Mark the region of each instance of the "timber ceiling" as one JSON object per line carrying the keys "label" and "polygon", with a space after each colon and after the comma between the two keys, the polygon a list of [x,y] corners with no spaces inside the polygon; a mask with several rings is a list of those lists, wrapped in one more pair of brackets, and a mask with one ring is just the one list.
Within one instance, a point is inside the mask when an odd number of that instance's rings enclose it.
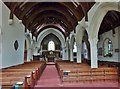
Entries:
{"label": "timber ceiling", "polygon": [[113,30],[113,34],[115,34],[114,30],[115,30],[116,27],[120,26],[120,12],[114,11],[109,11],[105,16],[101,24],[100,30],[99,31],[99,35],[110,30]]}
{"label": "timber ceiling", "polygon": [[[51,27],[56,28],[61,31],[64,35],[65,37],[69,36],[70,32],[74,30],[79,21],[85,16],[85,20],[87,21],[87,13],[95,3],[95,2],[60,2],[5,2],[5,3],[11,11],[11,13],[10,18],[14,18],[12,16],[12,14],[15,14],[22,22],[25,26],[33,35],[33,36],[37,37],[41,31],[47,28]],[[100,28],[99,34],[101,34],[105,32],[115,28],[115,27],[120,26],[120,13],[116,11],[109,11],[105,17],[104,18]]]}
{"label": "timber ceiling", "polygon": [[[94,2],[62,2],[5,2],[5,3],[9,8],[11,10],[11,14],[15,14],[22,22],[31,32],[34,36],[38,36],[38,34],[44,29],[42,28],[50,27],[54,27],[59,28],[59,29],[63,34],[64,32],[65,37],[69,35],[71,31],[75,30],[75,28],[79,21],[80,21],[85,15],[87,20],[87,13],[90,8],[96,3]],[[11,17],[12,19],[12,16]]]}

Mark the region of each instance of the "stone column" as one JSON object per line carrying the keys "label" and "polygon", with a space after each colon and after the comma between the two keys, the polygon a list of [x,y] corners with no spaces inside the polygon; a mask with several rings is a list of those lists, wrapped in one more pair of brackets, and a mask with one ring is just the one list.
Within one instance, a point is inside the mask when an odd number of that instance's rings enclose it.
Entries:
{"label": "stone column", "polygon": [[70,47],[70,61],[73,62],[74,61],[73,56],[73,47]]}
{"label": "stone column", "polygon": [[66,51],[66,60],[69,60],[69,50],[67,46]]}
{"label": "stone column", "polygon": [[32,56],[32,51],[30,47],[27,51],[27,61],[29,61],[33,59]]}
{"label": "stone column", "polygon": [[97,45],[98,39],[96,38],[92,38],[94,39],[89,39],[91,51],[91,68],[98,68],[98,63],[97,50]]}
{"label": "stone column", "polygon": [[66,49],[65,53],[66,51],[66,60],[70,60],[70,53],[69,44],[69,40],[67,40],[66,43],[65,51]]}
{"label": "stone column", "polygon": [[81,50],[82,46],[81,45],[77,45],[77,63],[82,63]]}
{"label": "stone column", "polygon": [[63,48],[62,51],[62,60],[66,60],[66,55],[65,48]]}

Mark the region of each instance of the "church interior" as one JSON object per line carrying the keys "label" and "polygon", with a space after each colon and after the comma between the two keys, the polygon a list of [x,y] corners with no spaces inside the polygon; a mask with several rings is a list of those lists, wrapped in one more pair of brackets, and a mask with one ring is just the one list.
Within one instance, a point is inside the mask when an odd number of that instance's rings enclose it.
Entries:
{"label": "church interior", "polygon": [[85,88],[90,89],[120,89],[120,0],[107,0],[110,2],[104,2],[96,0],[86,0],[86,2],[81,0],[68,0],[64,1],[44,0],[38,0],[34,1],[28,0],[1,0],[0,3],[0,89],[43,89],[45,88],[50,89],[54,89],[60,88],[69,89],[81,89]]}

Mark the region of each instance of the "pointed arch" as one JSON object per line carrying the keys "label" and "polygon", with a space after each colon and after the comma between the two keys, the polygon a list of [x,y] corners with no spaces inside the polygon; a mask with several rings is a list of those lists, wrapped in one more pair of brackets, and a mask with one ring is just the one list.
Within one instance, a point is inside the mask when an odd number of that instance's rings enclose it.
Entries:
{"label": "pointed arch", "polygon": [[48,28],[44,30],[38,35],[37,43],[39,44],[37,44],[38,46],[42,44],[41,43],[44,37],[45,37],[49,34],[51,33],[58,37],[61,43],[61,47],[64,48],[65,46],[65,38],[63,34],[61,32],[54,28]]}
{"label": "pointed arch", "polygon": [[95,10],[90,12],[92,13],[89,13],[90,18],[89,22],[90,21],[88,25],[89,29],[88,30],[89,37],[90,39],[97,38],[98,38],[98,34],[100,26],[105,16],[108,12],[108,11],[112,10],[119,11],[120,12],[118,7],[118,5],[119,7],[118,2],[103,2],[95,6],[92,10]]}
{"label": "pointed arch", "polygon": [[77,52],[77,48],[76,43],[75,41],[74,44],[73,52]]}

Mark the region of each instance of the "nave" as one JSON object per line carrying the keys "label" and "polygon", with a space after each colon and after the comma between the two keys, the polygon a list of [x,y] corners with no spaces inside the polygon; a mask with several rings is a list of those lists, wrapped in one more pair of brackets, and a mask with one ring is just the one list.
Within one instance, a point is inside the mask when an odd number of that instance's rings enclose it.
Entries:
{"label": "nave", "polygon": [[51,2],[46,2],[47,0],[36,0],[36,2],[29,0],[12,0],[9,1],[5,0],[0,0],[0,88],[20,88],[30,89],[35,88],[57,88],[76,87],[80,88],[85,87],[94,88],[96,89],[100,87],[104,89],[105,88],[120,88],[120,27],[120,0],[110,0],[110,2],[101,2],[97,0],[91,0],[87,2],[83,2],[82,0],[68,0],[68,2],[60,2],[52,0],[49,0]]}

